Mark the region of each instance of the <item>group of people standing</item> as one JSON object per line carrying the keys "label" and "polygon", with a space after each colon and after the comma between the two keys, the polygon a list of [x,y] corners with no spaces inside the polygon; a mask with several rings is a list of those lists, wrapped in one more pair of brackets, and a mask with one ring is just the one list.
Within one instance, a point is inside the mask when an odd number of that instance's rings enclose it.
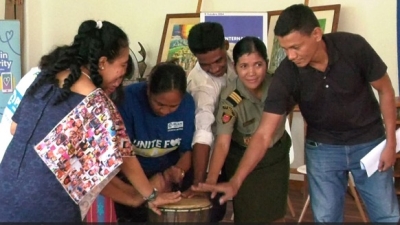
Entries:
{"label": "group of people standing", "polygon": [[[131,84],[123,89],[122,82],[133,70],[128,37],[120,28],[107,21],[86,21],[82,23],[71,45],[58,47],[40,60],[40,71],[22,99],[12,118],[10,132],[14,135],[6,150],[0,169],[0,222],[77,222],[82,221],[92,201],[99,193],[114,200],[118,222],[147,222],[148,208],[159,214],[158,206],[211,192],[211,222],[219,222],[225,214],[227,200],[233,198],[234,222],[284,222],[289,182],[289,152],[291,140],[285,129],[286,117],[297,103],[307,124],[305,151],[313,215],[316,222],[342,222],[344,200],[348,171],[352,173],[367,210],[371,222],[398,222],[400,217],[392,179],[395,156],[395,112],[394,93],[384,62],[361,36],[343,32],[324,35],[311,8],[304,5],[292,5],[283,11],[279,17],[274,32],[287,55],[273,75],[267,72],[268,56],[265,44],[257,37],[245,37],[235,44],[231,57],[227,52],[229,45],[220,24],[212,22],[199,23],[192,27],[188,36],[188,46],[198,61],[187,77],[182,67],[171,62],[158,63],[151,71],[146,82]],[[67,132],[63,154],[53,154],[51,160],[46,157],[48,152],[55,152],[52,136],[60,124],[66,128],[71,121],[83,121],[82,111],[93,116],[91,120],[73,128],[83,135],[71,141],[71,134]],[[360,167],[359,160],[386,137],[387,142],[380,159],[379,171],[369,178]],[[80,175],[71,177],[66,166]],[[372,87],[379,92],[379,103],[375,98]],[[63,171],[58,177],[56,171]]]}

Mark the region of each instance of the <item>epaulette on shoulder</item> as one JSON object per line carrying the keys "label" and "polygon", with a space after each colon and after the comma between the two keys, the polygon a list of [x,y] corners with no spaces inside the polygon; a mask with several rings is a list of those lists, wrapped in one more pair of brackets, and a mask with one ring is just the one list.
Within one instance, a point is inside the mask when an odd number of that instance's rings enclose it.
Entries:
{"label": "epaulette on shoulder", "polygon": [[233,107],[236,107],[242,100],[243,99],[240,93],[236,88],[226,99],[227,101],[231,103]]}

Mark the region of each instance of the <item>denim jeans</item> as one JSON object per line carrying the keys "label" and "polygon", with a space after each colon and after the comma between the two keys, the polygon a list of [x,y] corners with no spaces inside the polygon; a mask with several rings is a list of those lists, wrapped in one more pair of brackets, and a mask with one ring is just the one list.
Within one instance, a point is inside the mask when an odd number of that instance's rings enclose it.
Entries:
{"label": "denim jeans", "polygon": [[332,145],[315,142],[307,139],[305,144],[306,154],[307,176],[308,177],[310,197],[315,222],[343,222],[344,202],[348,181],[348,171],[352,173],[358,191],[366,207],[367,213],[371,222],[398,222],[400,217],[398,202],[394,187],[393,178],[393,168],[383,172],[376,172],[371,177],[367,177],[366,171],[360,168],[360,160],[364,156],[385,138],[383,137],[367,143],[355,145]]}

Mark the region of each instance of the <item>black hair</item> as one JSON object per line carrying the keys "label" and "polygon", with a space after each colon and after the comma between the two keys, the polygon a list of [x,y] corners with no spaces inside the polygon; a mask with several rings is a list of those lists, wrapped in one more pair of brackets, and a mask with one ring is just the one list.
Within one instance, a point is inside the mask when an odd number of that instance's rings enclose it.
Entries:
{"label": "black hair", "polygon": [[222,25],[218,23],[214,22],[202,22],[204,23],[199,23],[195,25],[190,29],[188,37],[188,45],[190,50],[194,55],[199,54],[203,54],[220,48],[224,48],[225,39],[224,35],[224,31]]}
{"label": "black hair", "polygon": [[294,31],[297,31],[303,34],[310,35],[315,28],[320,26],[318,20],[315,15],[311,8],[305,5],[301,4],[295,4],[285,9],[280,15],[277,21],[276,25],[274,29],[274,35],[282,37]]}
{"label": "black hair", "polygon": [[39,67],[42,71],[47,69],[50,66],[55,63],[58,58],[67,50],[69,46],[67,45],[63,45],[57,47],[48,53],[47,55],[43,55],[40,60],[39,65]]}
{"label": "black hair", "polygon": [[264,43],[259,38],[250,36],[246,36],[236,43],[233,49],[232,55],[233,55],[234,64],[236,65],[240,57],[245,54],[256,53],[254,52],[258,53],[267,63],[268,58],[267,51],[267,49]]}
{"label": "black hair", "polygon": [[113,62],[120,54],[120,50],[129,46],[129,41],[125,32],[117,26],[107,21],[102,21],[100,28],[95,20],[88,20],[81,23],[77,33],[74,38],[73,43],[61,51],[57,55],[54,51],[61,50],[58,48],[48,55],[55,56],[50,62],[53,64],[46,64],[46,69],[42,71],[36,82],[28,89],[28,94],[33,95],[43,84],[52,84],[58,87],[58,80],[55,76],[60,72],[69,69],[70,73],[64,81],[61,92],[56,98],[54,105],[68,98],[71,93],[70,87],[78,80],[81,75],[81,66],[87,66],[90,71],[90,77],[93,83],[96,87],[100,87],[103,81],[101,76],[98,71],[99,70],[98,65],[100,57],[106,57],[109,62]]}
{"label": "black hair", "polygon": [[[56,60],[60,57],[69,46],[67,45],[62,45],[64,46],[59,46],[52,50],[49,54],[42,56],[40,61],[39,63],[39,67],[42,71],[48,69],[49,66],[54,64]],[[116,104],[120,103],[124,98],[123,84],[121,81],[121,83],[116,89],[113,93],[110,94],[110,99]],[[131,55],[129,55],[129,58],[124,79],[128,79],[132,78],[135,69],[133,64],[133,60]]]}
{"label": "black hair", "polygon": [[[116,104],[119,104],[124,98],[124,91],[123,82],[120,83],[120,84],[110,96],[109,96],[112,101]],[[133,59],[132,58],[130,54],[127,66],[125,76],[124,74],[124,79],[131,79],[133,75],[134,71]]]}
{"label": "black hair", "polygon": [[186,93],[186,74],[183,68],[175,63],[164,62],[156,65],[151,71],[148,78],[148,87],[150,93],[156,95],[167,92],[173,90],[178,90],[182,95]]}

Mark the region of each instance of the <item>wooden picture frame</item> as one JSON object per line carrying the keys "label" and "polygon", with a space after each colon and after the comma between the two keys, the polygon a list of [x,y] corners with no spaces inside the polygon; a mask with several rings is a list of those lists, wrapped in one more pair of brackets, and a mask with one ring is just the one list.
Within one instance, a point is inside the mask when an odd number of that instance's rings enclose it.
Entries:
{"label": "wooden picture frame", "polygon": [[170,61],[175,61],[184,68],[187,73],[192,69],[197,61],[195,56],[190,52],[187,42],[187,37],[190,29],[196,24],[200,22],[200,13],[187,13],[185,14],[167,14],[166,17],[159,51],[157,61],[157,63],[161,62]]}
{"label": "wooden picture frame", "polygon": [[[282,60],[287,56],[284,51],[280,46],[278,41],[274,34],[274,29],[279,16],[283,10],[279,10],[275,11],[268,11],[268,39],[267,48],[269,59],[268,71],[273,74],[279,65]],[[336,32],[339,20],[340,9],[341,5],[339,3],[334,5],[318,6],[310,7],[314,12],[316,16],[320,23],[322,30],[326,33]]]}

